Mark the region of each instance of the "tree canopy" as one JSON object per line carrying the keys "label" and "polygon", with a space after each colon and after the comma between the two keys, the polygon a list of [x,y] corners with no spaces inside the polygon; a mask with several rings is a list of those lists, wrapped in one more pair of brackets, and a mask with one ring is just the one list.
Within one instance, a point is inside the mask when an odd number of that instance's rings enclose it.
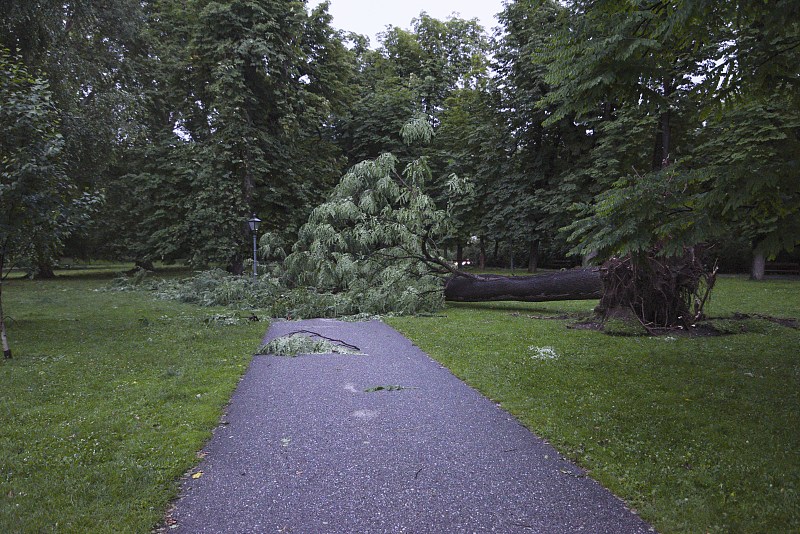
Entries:
{"label": "tree canopy", "polygon": [[[800,6],[791,0],[770,3],[650,0],[514,0],[504,3],[496,35],[490,35],[475,21],[453,16],[441,21],[422,12],[405,28],[389,26],[372,47],[366,37],[334,29],[326,2],[312,8],[301,0],[132,0],[10,1],[0,15],[2,62],[3,238],[25,246],[31,272],[47,273],[60,253],[132,260],[146,267],[159,260],[243,271],[250,251],[245,219],[257,212],[273,240],[297,245],[285,261],[294,283],[340,293],[360,284],[424,300],[436,270],[478,254],[483,262],[527,258],[532,271],[542,259],[666,257],[680,256],[725,242],[745,242],[743,252],[773,257],[793,251],[800,241],[800,72]],[[399,132],[411,120],[415,132],[431,142],[406,144]],[[437,247],[408,249],[410,236]],[[333,223],[332,215],[355,224],[349,231]],[[402,266],[388,274],[385,254]],[[412,268],[403,255],[425,259]],[[358,248],[345,253],[341,240]]]}

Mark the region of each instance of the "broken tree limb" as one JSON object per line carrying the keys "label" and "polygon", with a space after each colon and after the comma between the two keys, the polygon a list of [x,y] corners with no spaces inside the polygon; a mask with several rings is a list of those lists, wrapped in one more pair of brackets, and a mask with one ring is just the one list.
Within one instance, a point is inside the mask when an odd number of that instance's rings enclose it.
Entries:
{"label": "broken tree limb", "polygon": [[455,276],[449,279],[445,287],[445,300],[457,302],[512,301],[541,302],[552,301],[600,299],[602,292],[600,269],[595,267],[592,268],[579,268],[540,275],[512,277],[493,275],[485,275],[473,277]]}

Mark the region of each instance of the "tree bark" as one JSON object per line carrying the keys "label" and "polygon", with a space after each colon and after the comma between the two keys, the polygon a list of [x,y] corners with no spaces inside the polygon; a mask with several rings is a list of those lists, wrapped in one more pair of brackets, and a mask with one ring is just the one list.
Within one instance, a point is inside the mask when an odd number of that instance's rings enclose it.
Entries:
{"label": "tree bark", "polygon": [[659,122],[655,140],[655,149],[653,155],[653,170],[656,171],[666,168],[670,165],[671,137],[671,115],[669,106],[671,97],[674,91],[673,81],[670,78],[663,80],[663,94],[666,101],[665,108],[659,117]]}
{"label": "tree bark", "polygon": [[37,265],[36,269],[33,273],[33,278],[39,280],[43,280],[54,279],[56,276],[53,267],[49,262],[43,261],[39,261]]}
{"label": "tree bark", "polygon": [[765,271],[765,257],[763,253],[755,253],[754,251],[752,262],[751,270],[751,274],[750,278],[753,280],[759,281],[764,279]]}
{"label": "tree bark", "polygon": [[483,270],[486,268],[486,248],[484,239],[481,236],[480,241],[480,247],[479,264],[479,268]]}
{"label": "tree bark", "polygon": [[599,299],[602,293],[602,287],[599,267],[586,269],[574,269],[541,275],[513,277],[490,275],[473,277],[455,276],[449,279],[445,288],[445,300],[460,302],[513,301],[538,302],[553,301]]}
{"label": "tree bark", "polygon": [[530,252],[528,268],[528,273],[534,273],[537,271],[538,265],[539,247],[540,243],[539,239],[535,239],[530,241]]}
{"label": "tree bark", "polygon": [[148,259],[142,259],[134,261],[135,268],[137,268],[149,271],[155,271],[154,265],[152,261]]}
{"label": "tree bark", "polygon": [[244,274],[244,268],[242,256],[237,255],[230,260],[226,270],[230,273],[238,276]]}
{"label": "tree bark", "polygon": [[0,339],[2,340],[3,358],[6,359],[11,359],[12,355],[7,338],[5,319],[2,303],[2,283],[3,285],[2,276],[2,262],[0,262]]}
{"label": "tree bark", "polygon": [[463,253],[463,248],[462,244],[458,243],[456,247],[456,261],[457,269],[461,269],[463,266],[463,260],[464,262]]}

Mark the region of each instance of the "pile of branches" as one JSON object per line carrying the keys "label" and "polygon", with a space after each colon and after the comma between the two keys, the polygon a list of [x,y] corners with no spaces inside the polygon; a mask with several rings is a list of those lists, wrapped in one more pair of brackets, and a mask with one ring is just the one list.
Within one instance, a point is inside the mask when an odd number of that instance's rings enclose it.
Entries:
{"label": "pile of branches", "polygon": [[621,258],[612,258],[603,265],[601,272],[603,295],[597,311],[607,317],[615,315],[632,313],[650,333],[663,329],[688,328],[704,317],[703,310],[716,279],[717,267],[709,269],[703,261],[702,251],[695,247],[686,247],[682,255],[666,257],[659,255],[658,249],[635,255],[630,254]]}

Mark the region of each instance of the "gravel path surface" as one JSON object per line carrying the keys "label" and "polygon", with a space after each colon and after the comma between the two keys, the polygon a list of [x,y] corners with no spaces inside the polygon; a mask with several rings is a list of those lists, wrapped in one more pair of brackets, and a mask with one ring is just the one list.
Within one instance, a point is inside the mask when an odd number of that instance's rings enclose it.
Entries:
{"label": "gravel path surface", "polygon": [[186,479],[172,515],[171,532],[266,533],[432,532],[619,533],[652,532],[651,528],[619,500],[494,404],[464,384],[392,328],[378,321],[350,323],[324,319],[275,323],[269,329],[265,341],[304,329],[360,347],[362,355],[256,356],[233,397],[224,420],[205,449],[206,456],[193,473],[202,471],[202,477]]}

